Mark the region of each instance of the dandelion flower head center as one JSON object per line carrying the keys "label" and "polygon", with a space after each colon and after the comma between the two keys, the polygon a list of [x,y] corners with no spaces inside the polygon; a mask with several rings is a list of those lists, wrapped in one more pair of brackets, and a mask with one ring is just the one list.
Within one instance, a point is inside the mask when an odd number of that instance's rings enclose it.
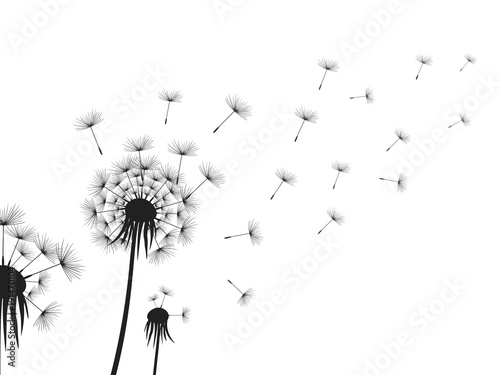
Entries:
{"label": "dandelion flower head center", "polygon": [[126,217],[135,222],[141,223],[149,222],[153,221],[156,217],[157,212],[153,204],[149,200],[141,198],[136,198],[127,203],[125,209]]}
{"label": "dandelion flower head center", "polygon": [[164,309],[159,307],[153,309],[149,312],[147,316],[148,320],[149,321],[156,324],[161,324],[166,323],[169,317],[169,316],[168,312]]}
{"label": "dandelion flower head center", "polygon": [[10,297],[17,297],[24,294],[23,293],[26,289],[26,283],[24,277],[18,271],[13,268],[9,266],[4,265],[0,265],[0,299],[6,299]]}

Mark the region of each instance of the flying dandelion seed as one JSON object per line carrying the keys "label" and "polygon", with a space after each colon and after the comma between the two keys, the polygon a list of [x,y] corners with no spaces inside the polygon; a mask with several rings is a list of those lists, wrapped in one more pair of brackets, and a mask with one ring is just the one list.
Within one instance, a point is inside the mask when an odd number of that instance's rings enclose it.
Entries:
{"label": "flying dandelion seed", "polygon": [[226,280],[240,293],[240,297],[237,302],[241,307],[246,307],[254,297],[255,295],[255,291],[251,288],[243,292],[234,284],[229,280]]}
{"label": "flying dandelion seed", "polygon": [[385,178],[379,178],[380,180],[392,182],[397,184],[397,191],[400,192],[404,192],[407,188],[407,177],[405,173],[400,173],[398,178],[397,180]]}
{"label": "flying dandelion seed", "polygon": [[170,106],[171,103],[180,102],[181,102],[183,96],[180,91],[176,90],[172,90],[168,91],[166,90],[162,90],[159,94],[159,98],[164,101],[168,102],[167,110],[164,122],[165,126],[167,123]]}
{"label": "flying dandelion seed", "polygon": [[433,61],[432,57],[420,54],[415,57],[415,59],[420,63],[420,67],[416,77],[416,81],[418,79],[422,68],[425,65],[432,65]]}
{"label": "flying dandelion seed", "polygon": [[465,60],[466,58],[466,63],[464,64],[460,70],[460,73],[466,66],[466,65],[470,63],[474,65],[476,63],[477,59],[470,54],[468,53],[467,52],[464,56]]}
{"label": "flying dandelion seed", "polygon": [[197,187],[190,191],[186,197],[186,199],[189,199],[204,183],[208,181],[213,185],[218,188],[225,183],[225,178],[224,174],[217,169],[210,163],[202,163],[199,167],[199,169],[204,178],[205,178]]}
{"label": "flying dandelion seed", "polygon": [[327,211],[327,213],[330,218],[330,221],[317,233],[319,234],[332,222],[334,222],[338,224],[338,225],[342,225],[345,221],[345,219],[343,215],[338,211],[334,208],[329,208]]}
{"label": "flying dandelion seed", "polygon": [[[0,338],[0,347],[2,342],[7,346],[7,334],[18,348],[20,343],[20,337],[23,331],[25,319],[29,319],[29,305],[38,310],[39,314],[34,323],[35,327],[41,331],[50,329],[61,312],[61,306],[54,302],[43,308],[34,302],[35,297],[46,294],[49,290],[48,280],[55,268],[61,268],[70,282],[81,277],[83,267],[72,246],[64,243],[55,244],[45,235],[39,235],[34,228],[23,225],[23,213],[17,205],[0,209],[0,224],[2,228],[2,264],[0,268],[0,326],[3,326],[3,340]],[[11,322],[9,332],[7,332],[7,321]]]}
{"label": "flying dandelion seed", "polygon": [[318,117],[317,112],[312,110],[303,108],[304,107],[300,107],[295,110],[295,115],[301,119],[302,121],[301,125],[297,134],[295,138],[294,142],[296,142],[299,136],[303,126],[305,122],[316,123],[319,118]]}
{"label": "flying dandelion seed", "polygon": [[460,120],[448,126],[448,128],[450,128],[458,124],[463,123],[464,126],[469,126],[471,121],[467,114],[465,112],[461,112],[459,115]]}
{"label": "flying dandelion seed", "polygon": [[182,161],[184,156],[197,156],[198,146],[194,142],[190,141],[185,141],[183,142],[174,140],[173,143],[168,145],[168,151],[176,155],[180,156],[179,166],[177,172],[176,185],[178,185],[181,174],[180,173]]}
{"label": "flying dandelion seed", "polygon": [[411,138],[408,133],[399,128],[394,131],[394,134],[395,132],[397,138],[395,142],[388,148],[387,148],[386,152],[390,150],[397,142],[401,141],[405,144],[407,144],[410,140]]}
{"label": "flying dandelion seed", "polygon": [[363,98],[365,98],[367,102],[367,104],[371,104],[373,103],[375,99],[374,100],[373,90],[369,87],[365,89],[365,94],[361,96],[356,96],[350,97],[350,99]]}
{"label": "flying dandelion seed", "polygon": [[270,199],[272,200],[278,191],[281,187],[283,183],[286,183],[292,186],[297,182],[297,178],[296,175],[288,171],[283,168],[278,168],[275,173],[275,174],[281,181],[278,187],[273,194]]}
{"label": "flying dandelion seed", "polygon": [[228,239],[236,237],[245,236],[249,236],[249,237],[251,241],[252,245],[260,245],[263,239],[262,233],[260,229],[259,223],[253,220],[252,220],[248,222],[247,232],[245,233],[234,235],[224,237],[224,239]]}
{"label": "flying dandelion seed", "polygon": [[336,171],[337,171],[337,175],[332,189],[335,189],[340,173],[349,173],[351,170],[350,164],[337,161],[336,161],[332,163],[331,167]]}
{"label": "flying dandelion seed", "polygon": [[[111,374],[117,373],[123,347],[130,305],[135,262],[142,250],[150,263],[157,265],[174,255],[175,244],[189,245],[193,240],[196,225],[191,214],[195,212],[198,204],[191,195],[196,191],[183,186],[178,186],[178,175],[171,166],[161,164],[156,157],[144,154],[144,152],[153,148],[153,141],[147,136],[128,140],[125,144],[126,151],[133,153],[115,163],[110,170],[97,171],[90,188],[91,198],[84,201],[82,205],[85,222],[93,229],[92,240],[106,251],[113,251],[119,248],[129,251],[129,265],[126,294],[121,326]],[[199,167],[205,179],[198,187],[208,180],[217,187],[224,181],[220,174],[210,163],[204,163]],[[192,149],[186,153],[192,153]]]}
{"label": "flying dandelion seed", "polygon": [[189,323],[190,310],[186,307],[183,308],[181,314],[170,314],[163,306],[166,296],[172,296],[174,292],[162,286],[159,290],[164,296],[160,307],[156,306],[156,300],[160,298],[156,294],[154,297],[150,297],[149,300],[155,302],[155,307],[147,314],[147,322],[145,328],[146,337],[148,346],[153,338],[153,348],[155,348],[155,353],[153,375],[157,374],[158,359],[160,343],[161,345],[164,340],[174,342],[168,330],[168,319],[173,316],[182,318],[183,323]]}
{"label": "flying dandelion seed", "polygon": [[101,155],[104,155],[101,149],[93,129],[93,127],[97,125],[103,121],[102,113],[96,110],[92,110],[76,119],[76,123],[74,125],[77,131],[80,131],[90,129],[96,144]]}
{"label": "flying dandelion seed", "polygon": [[319,86],[319,90],[321,90],[324,80],[328,71],[334,72],[338,72],[338,71],[340,67],[338,62],[333,60],[330,60],[325,58],[321,58],[320,60],[319,58],[318,64],[321,68],[325,70],[322,80]]}
{"label": "flying dandelion seed", "polygon": [[249,105],[236,95],[230,95],[225,99],[228,106],[230,107],[232,111],[222,122],[213,132],[214,133],[235,113],[243,119],[245,120],[251,115],[252,111],[252,107]]}

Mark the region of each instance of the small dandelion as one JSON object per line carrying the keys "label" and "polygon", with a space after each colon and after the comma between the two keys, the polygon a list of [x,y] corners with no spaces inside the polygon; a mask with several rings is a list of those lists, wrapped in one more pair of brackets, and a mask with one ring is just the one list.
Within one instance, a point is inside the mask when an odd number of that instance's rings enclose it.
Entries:
{"label": "small dandelion", "polygon": [[336,161],[332,163],[331,167],[336,171],[337,171],[337,175],[332,189],[335,189],[340,173],[349,173],[351,170],[350,164],[337,161]]}
{"label": "small dandelion", "polygon": [[393,182],[397,184],[397,191],[399,192],[403,192],[406,190],[407,186],[407,177],[405,173],[400,173],[398,178],[397,180],[385,178],[380,178],[380,180],[386,181]]}
{"label": "small dandelion", "polygon": [[411,138],[408,133],[399,128],[394,131],[394,132],[396,135],[397,139],[386,151],[386,152],[390,150],[398,141],[402,141],[405,145],[406,144],[410,141]]}
{"label": "small dandelion", "polygon": [[302,121],[301,125],[297,134],[295,138],[294,142],[296,142],[298,138],[303,126],[306,121],[312,123],[316,123],[318,119],[318,117],[317,112],[312,110],[303,108],[304,107],[300,107],[295,110],[295,115],[301,119]]}
{"label": "small dandelion", "polygon": [[272,200],[273,199],[275,195],[281,187],[283,183],[286,183],[292,186],[297,182],[297,179],[296,175],[288,171],[283,168],[278,168],[275,173],[276,175],[281,181],[278,187],[273,194],[270,199]]}
{"label": "small dandelion", "polygon": [[251,288],[243,292],[234,284],[229,280],[227,280],[240,294],[241,295],[237,302],[241,307],[246,307],[253,298],[255,295],[255,291]]}
{"label": "small dandelion", "polygon": [[179,165],[177,173],[176,182],[177,186],[179,183],[181,166],[182,162],[184,156],[197,156],[198,146],[192,141],[175,141],[168,145],[168,151],[176,155],[179,155],[180,157]]}
{"label": "small dandelion", "polygon": [[356,96],[350,97],[350,99],[363,98],[365,98],[367,102],[367,104],[371,104],[373,103],[375,99],[374,100],[373,90],[369,87],[365,89],[365,94],[361,96]]}
{"label": "small dandelion", "polygon": [[245,233],[234,235],[224,237],[224,239],[228,239],[236,237],[244,236],[248,235],[251,241],[252,245],[260,245],[260,242],[261,244],[263,238],[262,233],[259,226],[259,223],[253,220],[252,220],[248,222],[248,231]]}
{"label": "small dandelion", "polygon": [[218,188],[223,184],[224,184],[225,178],[224,174],[213,166],[211,163],[202,163],[199,167],[200,172],[205,178],[197,187],[192,190],[186,198],[187,199],[192,196],[194,192],[198,190],[204,183],[208,181],[213,185]]}
{"label": "small dandelion", "polygon": [[167,110],[166,115],[164,122],[165,126],[167,123],[170,105],[171,103],[180,102],[181,102],[183,96],[180,91],[176,90],[172,90],[168,91],[164,89],[159,93],[159,98],[164,101],[168,102]]}
{"label": "small dandelion", "polygon": [[321,68],[325,70],[322,80],[319,86],[319,90],[321,90],[324,80],[328,71],[337,72],[339,72],[338,71],[340,67],[338,62],[336,61],[324,58],[320,58],[322,59],[319,59],[318,64]]}
{"label": "small dandelion", "polygon": [[468,126],[470,125],[471,121],[467,114],[465,112],[461,112],[459,115],[460,120],[448,126],[448,128],[450,128],[460,123],[464,123],[462,124],[467,127]]}
{"label": "small dandelion", "polygon": [[251,117],[252,107],[249,105],[236,95],[230,95],[225,99],[228,106],[230,107],[232,111],[222,122],[213,132],[214,133],[235,113],[243,119],[246,120],[250,115]]}
{"label": "small dandelion", "polygon": [[79,131],[83,130],[90,129],[96,144],[101,155],[104,155],[101,149],[93,129],[94,126],[97,125],[103,121],[102,113],[96,110],[93,110],[81,116],[76,119],[76,123],[74,124],[75,128]]}
{"label": "small dandelion", "polygon": [[418,72],[416,77],[416,81],[418,79],[422,68],[424,65],[428,65],[431,66],[433,62],[433,61],[432,57],[420,54],[416,56],[415,59],[421,64]]}
{"label": "small dandelion", "polygon": [[477,59],[475,57],[468,53],[467,52],[464,56],[464,57],[467,61],[466,62],[462,67],[460,70],[460,73],[466,66],[466,65],[470,63],[474,65],[476,63]]}
{"label": "small dandelion", "polygon": [[317,233],[319,234],[332,222],[334,222],[338,224],[338,225],[342,225],[344,223],[345,219],[343,215],[338,211],[334,208],[329,208],[327,211],[327,213],[330,218],[330,221]]}

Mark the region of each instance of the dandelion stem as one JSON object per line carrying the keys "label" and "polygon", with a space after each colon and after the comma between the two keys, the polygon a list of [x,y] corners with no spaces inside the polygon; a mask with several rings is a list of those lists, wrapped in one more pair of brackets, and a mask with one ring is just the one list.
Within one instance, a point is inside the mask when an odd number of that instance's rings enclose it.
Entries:
{"label": "dandelion stem", "polygon": [[2,228],[2,265],[4,265],[4,248],[5,232],[5,225],[3,225]]}
{"label": "dandelion stem", "polygon": [[27,276],[25,276],[25,279],[27,279],[35,275],[48,270],[61,265],[60,264],[59,262],[58,264],[56,264],[41,270],[37,272],[31,274]]}
{"label": "dandelion stem", "polygon": [[229,279],[228,282],[237,290],[238,290],[239,293],[242,294],[244,293],[240,291],[242,290],[239,290],[239,288],[237,288]]}
{"label": "dandelion stem", "polygon": [[207,181],[209,180],[207,179],[206,179],[201,183],[192,191],[191,192],[185,199],[189,199],[193,194],[196,190],[197,190]]}
{"label": "dandelion stem", "polygon": [[318,233],[319,234],[334,220],[330,220]]}
{"label": "dandelion stem", "polygon": [[460,70],[460,73],[462,71],[469,62],[470,61],[467,61]]}
{"label": "dandelion stem", "polygon": [[367,96],[364,95],[362,96],[358,96],[350,97],[350,99],[360,98],[364,98]]}
{"label": "dandelion stem", "polygon": [[111,375],[116,375],[117,373],[121,355],[124,341],[127,324],[129,310],[131,297],[131,292],[133,277],[134,266],[135,256],[135,246],[131,246],[131,252],[129,266],[126,295],[122,320],[120,332],[116,352],[112,369]]}
{"label": "dandelion stem", "polygon": [[335,189],[337,181],[339,177],[340,173],[340,171],[338,171],[334,184],[332,189]]}
{"label": "dandelion stem", "polygon": [[232,111],[230,115],[225,118],[227,119],[223,119],[225,120],[212,132],[215,133],[230,117],[236,112]]}
{"label": "dandelion stem", "polygon": [[129,175],[128,176],[128,172],[129,171],[125,172],[129,181],[133,192],[136,198],[139,198],[134,188],[134,186]]}
{"label": "dandelion stem", "polygon": [[161,330],[158,329],[156,335],[156,342],[155,355],[154,364],[153,375],[156,375],[157,371],[158,358],[160,343],[160,338]]}
{"label": "dandelion stem", "polygon": [[272,200],[273,199],[275,195],[278,191],[282,185],[284,181],[282,181],[274,193],[271,197],[270,199]]}
{"label": "dandelion stem", "polygon": [[386,152],[390,150],[400,139],[398,138],[386,151]]}
{"label": "dandelion stem", "polygon": [[164,125],[165,124],[166,126],[167,122],[168,116],[170,105],[171,102],[169,100],[166,114]]}
{"label": "dandelion stem", "polygon": [[12,265],[13,268],[14,266],[17,262],[22,256],[23,255],[19,255],[19,256],[16,260],[15,262],[14,260],[14,263]]}
{"label": "dandelion stem", "polygon": [[27,300],[41,312],[43,312],[43,310],[38,307],[31,299],[26,296],[25,297],[26,301]]}
{"label": "dandelion stem", "polygon": [[43,254],[41,253],[39,254],[33,259],[20,271],[19,272],[21,273],[31,264],[39,257]]}
{"label": "dandelion stem", "polygon": [[416,81],[419,77],[419,75],[424,64],[422,63],[417,74],[416,79]]}
{"label": "dandelion stem", "polygon": [[380,180],[389,181],[398,183],[400,181],[384,178],[380,178]]}
{"label": "dandelion stem", "polygon": [[323,82],[326,76],[326,73],[329,71],[325,69],[325,73],[324,74],[321,82],[319,86],[319,90],[321,90]]}
{"label": "dandelion stem", "polygon": [[103,154],[103,153],[100,147],[94,132],[91,126],[90,129],[94,138],[99,151],[102,156]]}
{"label": "dandelion stem", "polygon": [[163,220],[158,218],[155,218],[155,220],[160,221],[166,224],[174,227],[180,230],[183,230],[181,229],[183,228],[178,226]]}
{"label": "dandelion stem", "polygon": [[10,266],[11,261],[17,247],[19,243],[20,239],[18,238],[15,245],[13,250],[9,259],[8,266]]}
{"label": "dandelion stem", "polygon": [[300,133],[305,122],[305,121],[304,119],[297,134],[295,138],[294,142],[296,142]]}
{"label": "dandelion stem", "polygon": [[241,234],[235,235],[224,237],[224,239],[228,239],[230,238],[242,236],[248,235],[251,233],[245,233]]}
{"label": "dandelion stem", "polygon": [[460,123],[461,121],[462,120],[458,121],[455,123],[450,125],[448,128],[450,128]]}
{"label": "dandelion stem", "polygon": [[180,160],[179,164],[177,177],[176,180],[176,185],[180,184],[179,183],[180,173],[181,166],[183,155],[180,155]]}

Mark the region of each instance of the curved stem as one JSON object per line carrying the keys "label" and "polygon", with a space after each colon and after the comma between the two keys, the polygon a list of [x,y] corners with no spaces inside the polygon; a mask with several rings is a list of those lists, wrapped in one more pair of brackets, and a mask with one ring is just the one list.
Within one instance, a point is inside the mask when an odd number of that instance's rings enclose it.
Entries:
{"label": "curved stem", "polygon": [[134,264],[135,258],[135,246],[132,246],[131,251],[130,257],[128,277],[127,284],[127,288],[124,307],[121,327],[116,352],[112,369],[111,375],[116,375],[117,373],[119,364],[124,341],[127,324],[129,310],[130,304],[132,283],[133,279]]}

